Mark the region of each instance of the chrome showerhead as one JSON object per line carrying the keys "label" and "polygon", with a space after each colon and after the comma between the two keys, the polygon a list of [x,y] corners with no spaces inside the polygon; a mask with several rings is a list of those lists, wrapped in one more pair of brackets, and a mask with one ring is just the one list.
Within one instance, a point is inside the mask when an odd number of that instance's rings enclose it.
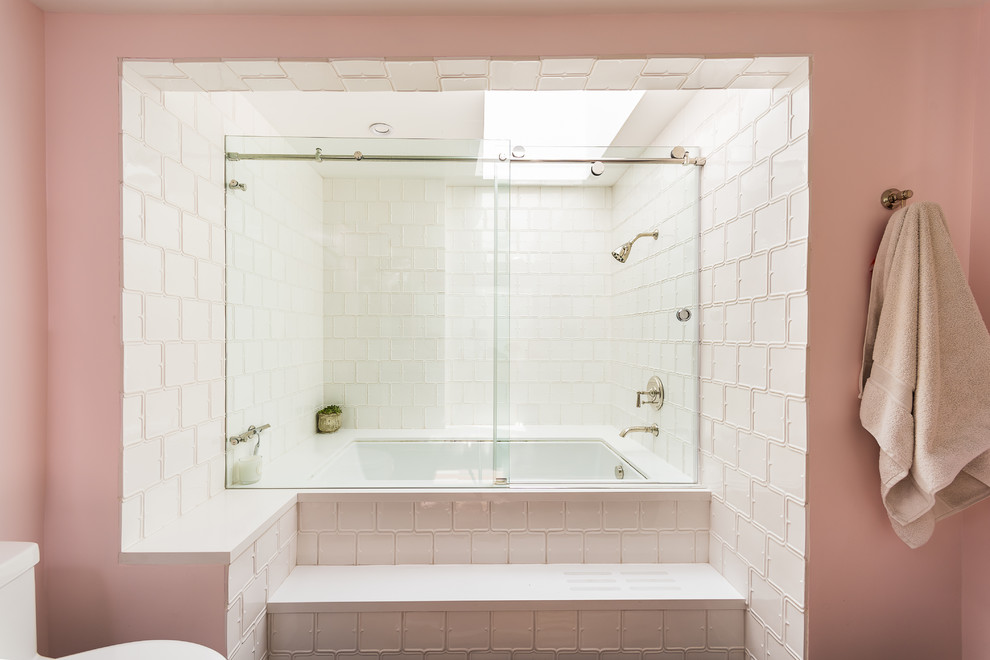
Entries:
{"label": "chrome showerhead", "polygon": [[631,250],[632,242],[627,242],[619,247],[611,253],[616,260],[621,263],[625,263]]}
{"label": "chrome showerhead", "polygon": [[615,249],[611,254],[619,263],[625,263],[633,245],[638,239],[645,237],[651,237],[656,241],[658,238],[658,231],[652,231],[654,232],[639,233],[633,240],[626,243]]}

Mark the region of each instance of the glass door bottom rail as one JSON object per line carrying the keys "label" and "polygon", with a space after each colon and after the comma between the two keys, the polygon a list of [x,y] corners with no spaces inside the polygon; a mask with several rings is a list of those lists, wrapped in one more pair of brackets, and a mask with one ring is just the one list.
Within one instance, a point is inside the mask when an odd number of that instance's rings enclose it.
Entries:
{"label": "glass door bottom rail", "polygon": [[493,450],[507,458],[510,485],[557,487],[640,487],[661,484],[693,485],[694,479],[630,438],[620,438],[616,429],[605,426],[531,426],[524,429],[512,428],[510,438],[493,443],[490,429],[474,427],[417,430],[343,429],[333,434],[313,435],[264,468],[261,480],[249,486],[255,488],[347,488],[492,488],[495,484]]}

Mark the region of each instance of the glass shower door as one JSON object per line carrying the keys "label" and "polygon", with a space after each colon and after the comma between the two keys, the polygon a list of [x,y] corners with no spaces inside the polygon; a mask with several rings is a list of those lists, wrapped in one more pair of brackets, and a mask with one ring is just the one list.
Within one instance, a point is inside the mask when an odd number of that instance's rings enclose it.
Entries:
{"label": "glass shower door", "polygon": [[[697,148],[651,147],[527,147],[511,159],[512,225],[508,289],[511,298],[509,384],[505,398],[510,410],[511,484],[534,487],[630,487],[697,482],[699,301],[698,297],[699,163],[685,154],[698,154]],[[662,382],[666,397],[662,406],[636,404],[654,377]]]}
{"label": "glass shower door", "polygon": [[[507,145],[477,140],[448,140],[227,137],[227,192],[226,236],[227,438],[267,424],[271,427],[242,443],[228,444],[228,485],[261,487],[376,488],[489,487],[507,477],[507,431],[507,346],[508,184]],[[317,433],[316,411],[330,404],[342,407],[341,429],[332,433]],[[263,456],[265,476],[253,483],[238,471],[240,460]]]}

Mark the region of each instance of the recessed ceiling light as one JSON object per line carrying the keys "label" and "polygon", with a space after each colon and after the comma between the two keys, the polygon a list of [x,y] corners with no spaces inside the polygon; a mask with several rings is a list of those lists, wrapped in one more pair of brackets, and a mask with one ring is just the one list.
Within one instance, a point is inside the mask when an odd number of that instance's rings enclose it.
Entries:
{"label": "recessed ceiling light", "polygon": [[388,135],[392,132],[392,128],[389,124],[381,122],[372,123],[369,127],[371,133],[376,136],[384,136]]}

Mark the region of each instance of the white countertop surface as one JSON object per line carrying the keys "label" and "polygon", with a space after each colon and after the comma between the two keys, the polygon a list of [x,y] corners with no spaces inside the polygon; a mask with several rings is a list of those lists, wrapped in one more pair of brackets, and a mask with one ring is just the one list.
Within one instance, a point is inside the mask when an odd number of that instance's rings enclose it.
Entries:
{"label": "white countertop surface", "polygon": [[297,566],[279,588],[269,596],[268,611],[272,613],[338,611],[479,611],[533,609],[743,609],[746,601],[710,564],[665,564],[483,564],[348,566]]}
{"label": "white countertop surface", "polygon": [[226,490],[145,539],[124,549],[120,554],[120,564],[227,564],[251,544],[257,535],[265,530],[296,503],[296,491],[292,490]]}

